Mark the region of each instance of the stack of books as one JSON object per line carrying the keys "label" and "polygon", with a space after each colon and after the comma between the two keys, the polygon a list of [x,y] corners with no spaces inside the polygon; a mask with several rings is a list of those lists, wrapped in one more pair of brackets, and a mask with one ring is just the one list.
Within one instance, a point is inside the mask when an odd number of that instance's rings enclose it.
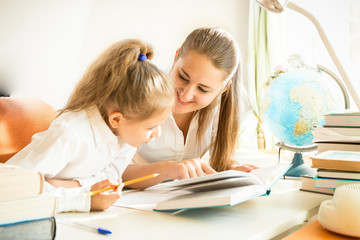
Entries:
{"label": "stack of books", "polygon": [[[314,192],[328,192],[329,194],[333,194],[334,190],[338,187],[343,185],[356,183],[360,184],[360,152],[356,151],[326,151],[319,154],[310,157],[312,162],[312,167],[317,169],[317,173],[316,176],[312,176],[312,182],[311,182]],[[305,179],[305,176],[301,177]]]}
{"label": "stack of books", "polygon": [[56,202],[55,198],[49,195],[43,193],[44,183],[44,178],[39,172],[32,170],[4,164],[0,164],[0,240],[11,239],[55,239],[56,229],[56,224],[54,216],[55,212]]}
{"label": "stack of books", "polygon": [[325,115],[325,126],[316,126],[313,131],[314,141],[317,145],[317,149],[318,153],[324,152],[328,150],[353,151],[360,151],[360,112],[346,112],[342,113],[331,113]]}

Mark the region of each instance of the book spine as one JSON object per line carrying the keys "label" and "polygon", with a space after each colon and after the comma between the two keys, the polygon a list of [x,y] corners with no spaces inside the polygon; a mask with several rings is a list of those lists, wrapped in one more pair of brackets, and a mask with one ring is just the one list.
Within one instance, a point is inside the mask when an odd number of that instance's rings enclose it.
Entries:
{"label": "book spine", "polygon": [[358,183],[360,182],[360,180],[341,179],[329,178],[327,178],[315,177],[315,188],[329,188],[334,189],[343,185],[349,184]]}

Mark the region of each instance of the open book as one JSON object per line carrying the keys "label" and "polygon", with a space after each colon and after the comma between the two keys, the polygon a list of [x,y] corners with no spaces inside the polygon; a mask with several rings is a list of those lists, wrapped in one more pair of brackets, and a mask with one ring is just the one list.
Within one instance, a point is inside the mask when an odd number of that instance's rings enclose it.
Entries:
{"label": "open book", "polygon": [[238,171],[230,170],[192,179],[178,180],[171,182],[159,184],[153,187],[143,190],[133,190],[123,192],[122,197],[114,205],[120,206],[147,210],[162,211],[174,211],[182,209],[201,208],[228,206],[234,205],[262,195],[268,195],[273,184],[286,173],[290,166],[290,163],[285,162],[274,166],[257,169],[249,173]]}

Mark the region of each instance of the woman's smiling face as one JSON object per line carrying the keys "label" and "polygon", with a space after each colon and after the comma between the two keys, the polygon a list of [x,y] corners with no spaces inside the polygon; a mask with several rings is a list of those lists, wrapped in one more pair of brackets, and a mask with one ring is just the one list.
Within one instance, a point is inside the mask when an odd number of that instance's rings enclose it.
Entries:
{"label": "woman's smiling face", "polygon": [[220,94],[224,91],[223,85],[225,78],[225,73],[221,70],[215,67],[209,58],[204,55],[200,55],[194,51],[189,51],[175,62],[171,71],[171,76],[175,81],[176,99],[173,111],[176,114],[180,114],[192,112],[206,107]]}

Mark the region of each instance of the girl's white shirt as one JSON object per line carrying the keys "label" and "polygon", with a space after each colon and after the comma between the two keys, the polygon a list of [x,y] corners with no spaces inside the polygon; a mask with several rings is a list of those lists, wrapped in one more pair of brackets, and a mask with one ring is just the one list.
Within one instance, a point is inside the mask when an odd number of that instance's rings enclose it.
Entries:
{"label": "girl's white shirt", "polygon": [[90,187],[95,183],[108,178],[115,180],[120,179],[123,172],[133,157],[136,151],[135,147],[130,146],[114,135],[103,119],[98,109],[94,107],[90,109],[77,112],[66,112],[62,114],[54,120],[46,131],[36,134],[32,138],[31,143],[6,162],[8,163],[37,170],[43,174],[45,178],[49,178],[71,180],[78,180],[82,186],[78,188],[56,188],[46,182],[45,189],[57,197],[57,212],[70,211],[90,211],[90,197],[85,197],[85,192],[89,191]]}
{"label": "girl's white shirt", "polygon": [[202,139],[200,144],[198,143],[196,134],[198,129],[198,114],[195,115],[190,124],[185,143],[184,142],[184,136],[182,132],[178,127],[172,115],[169,116],[161,126],[161,133],[160,137],[152,140],[148,143],[140,146],[132,162],[137,164],[144,163],[150,163],[164,161],[178,161],[199,158],[203,157],[208,151],[211,151],[211,144],[215,139],[217,131],[219,112],[219,105],[211,113],[209,124]]}

